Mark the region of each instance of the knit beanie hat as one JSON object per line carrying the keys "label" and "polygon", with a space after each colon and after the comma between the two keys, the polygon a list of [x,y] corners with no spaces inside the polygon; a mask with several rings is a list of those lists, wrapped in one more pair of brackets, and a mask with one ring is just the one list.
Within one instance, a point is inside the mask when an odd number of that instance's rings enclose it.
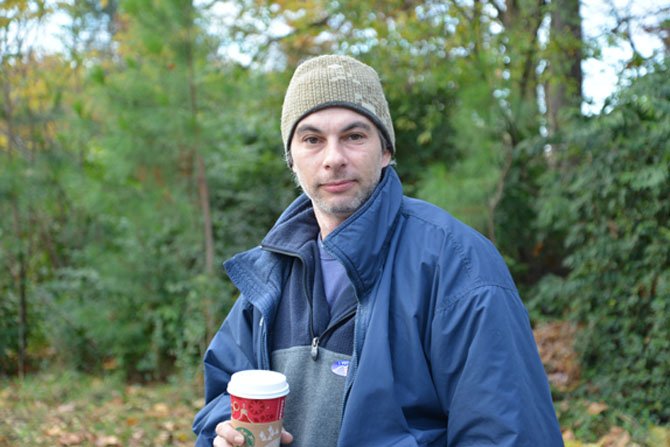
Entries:
{"label": "knit beanie hat", "polygon": [[292,137],[298,122],[311,113],[330,107],[344,107],[364,115],[376,125],[383,135],[389,150],[394,154],[395,142],[394,129],[386,99],[377,73],[373,68],[351,57],[338,55],[324,55],[307,60],[298,66],[288,86],[282,109],[281,130],[286,155],[288,159]]}

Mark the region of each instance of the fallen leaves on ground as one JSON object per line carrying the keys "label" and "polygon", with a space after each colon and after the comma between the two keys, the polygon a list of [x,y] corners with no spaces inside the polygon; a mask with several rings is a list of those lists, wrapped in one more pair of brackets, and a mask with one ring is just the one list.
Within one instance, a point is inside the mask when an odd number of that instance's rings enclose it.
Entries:
{"label": "fallen leaves on ground", "polygon": [[615,426],[611,428],[609,432],[595,443],[584,443],[575,439],[574,434],[570,429],[563,432],[563,438],[565,443],[565,447],[640,447],[640,445],[632,442],[630,434],[620,427]]}
{"label": "fallen leaves on ground", "polygon": [[[193,446],[195,438],[191,431],[191,423],[194,415],[204,404],[201,386],[195,384],[171,383],[144,385],[126,385],[114,380],[68,374],[43,374],[29,377],[22,383],[18,380],[0,380],[0,447],[37,446],[67,447],[72,446],[99,447],[175,447]],[[577,439],[571,427],[563,427],[563,437],[566,447],[670,447],[670,427],[650,427],[647,441],[642,444],[635,443],[623,428],[615,426],[595,442],[586,443]],[[595,417],[610,409],[604,402],[589,402],[584,404],[586,414]]]}
{"label": "fallen leaves on ground", "polygon": [[602,402],[592,402],[590,403],[589,403],[586,410],[588,414],[594,416],[602,413],[609,408],[608,405]]}
{"label": "fallen leaves on ground", "polygon": [[620,427],[615,426],[610,428],[610,431],[602,438],[599,441],[600,446],[605,447],[629,447],[633,445],[632,443],[630,434]]}
{"label": "fallen leaves on ground", "polygon": [[193,446],[195,438],[191,431],[191,425],[195,412],[199,409],[201,389],[193,384],[155,384],[144,386],[127,386],[110,379],[93,379],[81,376],[72,383],[72,379],[61,379],[56,375],[40,375],[27,378],[24,384],[17,380],[4,383],[0,403],[0,447],[39,445],[62,447],[74,446],[99,447],[171,447]]}
{"label": "fallen leaves on ground", "polygon": [[649,431],[649,445],[656,447],[670,447],[670,427],[666,427],[652,426]]}
{"label": "fallen leaves on ground", "polygon": [[560,391],[567,391],[572,389],[577,386],[580,375],[578,356],[574,348],[575,335],[577,331],[575,325],[569,322],[560,321],[538,325],[533,331],[534,335],[541,359],[547,373],[549,381],[554,388]]}

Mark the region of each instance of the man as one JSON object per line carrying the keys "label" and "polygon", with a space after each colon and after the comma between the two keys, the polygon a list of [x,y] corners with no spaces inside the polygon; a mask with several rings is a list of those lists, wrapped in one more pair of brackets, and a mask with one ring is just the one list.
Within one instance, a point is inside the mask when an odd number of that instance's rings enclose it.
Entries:
{"label": "man", "polygon": [[282,110],[281,129],[288,163],[304,193],[288,207],[259,246],[224,263],[227,273],[242,293],[205,354],[206,404],[193,421],[199,447],[243,445],[243,438],[230,425],[230,400],[225,388],[233,372],[248,369],[272,369],[286,374],[290,387],[281,442],[297,447],[350,446],[560,446],[562,441],[547,382],[526,313],[512,279],[500,255],[488,240],[435,206],[403,196],[398,176],[390,164],[395,151],[395,136],[385,96],[375,70],[350,57],[329,55],[310,59],[298,67],[288,87]]}

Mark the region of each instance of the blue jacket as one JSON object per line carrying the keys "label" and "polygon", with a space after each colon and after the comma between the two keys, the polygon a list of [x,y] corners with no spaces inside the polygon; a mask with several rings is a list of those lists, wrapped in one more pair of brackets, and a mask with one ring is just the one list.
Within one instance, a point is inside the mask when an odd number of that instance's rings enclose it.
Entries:
{"label": "blue jacket", "polygon": [[[502,446],[555,447],[563,444],[548,385],[525,310],[512,279],[499,253],[486,238],[431,204],[403,196],[400,182],[393,168],[385,168],[383,177],[370,199],[323,241],[327,249],[340,259],[353,283],[358,301],[352,357],[346,381],[339,447],[361,446]],[[196,416],[193,428],[198,437],[196,446],[211,446],[216,424],[230,418],[230,402],[225,390],[232,372],[253,368],[270,369],[268,340],[285,277],[285,261],[281,256],[258,247],[233,257],[224,266],[241,294],[205,354],[205,406]],[[310,205],[304,194],[285,210],[275,227]]]}

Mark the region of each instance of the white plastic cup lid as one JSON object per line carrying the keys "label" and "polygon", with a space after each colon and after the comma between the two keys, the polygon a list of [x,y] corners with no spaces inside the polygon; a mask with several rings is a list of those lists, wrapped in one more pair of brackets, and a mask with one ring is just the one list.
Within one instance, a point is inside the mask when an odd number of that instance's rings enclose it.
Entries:
{"label": "white plastic cup lid", "polygon": [[279,372],[264,370],[246,370],[237,372],[232,375],[227,387],[227,392],[232,395],[242,398],[253,399],[272,399],[285,396],[289,393],[289,386],[285,376]]}

